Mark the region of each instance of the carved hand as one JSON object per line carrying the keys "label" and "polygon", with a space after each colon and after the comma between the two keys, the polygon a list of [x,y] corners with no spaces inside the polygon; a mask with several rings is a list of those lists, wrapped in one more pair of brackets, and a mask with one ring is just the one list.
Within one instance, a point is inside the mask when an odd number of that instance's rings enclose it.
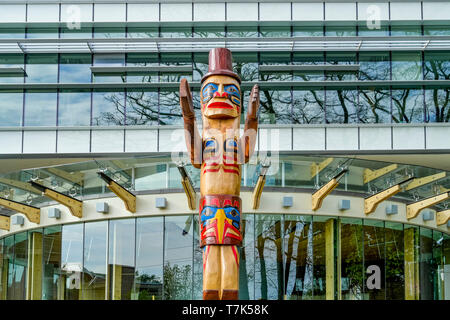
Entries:
{"label": "carved hand", "polygon": [[252,89],[250,95],[248,106],[247,117],[248,120],[253,120],[253,121],[257,120],[257,112],[260,104],[259,87],[256,83]]}
{"label": "carved hand", "polygon": [[186,120],[190,120],[195,119],[195,113],[191,94],[189,85],[187,79],[183,78],[180,83],[180,92],[179,90],[180,98],[180,104],[182,111],[183,118]]}

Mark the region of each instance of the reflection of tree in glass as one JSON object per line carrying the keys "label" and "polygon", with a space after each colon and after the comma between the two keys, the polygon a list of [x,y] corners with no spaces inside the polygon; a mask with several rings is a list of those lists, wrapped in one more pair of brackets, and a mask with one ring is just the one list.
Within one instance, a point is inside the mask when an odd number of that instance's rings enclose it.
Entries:
{"label": "reflection of tree in glass", "polygon": [[191,299],[192,293],[192,270],[191,265],[178,266],[177,264],[171,267],[169,262],[164,267],[164,300],[184,300]]}
{"label": "reflection of tree in glass", "polygon": [[150,275],[145,273],[139,276],[137,271],[137,275],[135,280],[137,288],[138,294],[138,300],[148,300],[161,299],[161,295],[162,283],[161,278],[154,274]]}
{"label": "reflection of tree in glass", "polygon": [[[282,250],[281,221],[276,217],[267,216],[269,217],[258,218],[262,220],[256,221],[256,232],[257,236],[256,241],[256,248],[258,253],[259,263],[260,289],[260,299],[274,299],[283,300],[283,273]],[[277,291],[277,295],[273,295],[273,289]],[[269,257],[275,257],[276,260],[274,261]],[[264,256],[266,252],[268,256]],[[272,290],[269,292],[270,287]]]}
{"label": "reflection of tree in glass", "polygon": [[[430,113],[431,113],[430,122],[450,122],[450,114],[449,101],[450,89],[446,88],[438,89],[440,88],[434,88],[427,91],[427,98],[426,103]],[[450,80],[450,61],[445,54],[440,54],[428,53],[425,58],[424,71],[424,78],[428,80]]]}

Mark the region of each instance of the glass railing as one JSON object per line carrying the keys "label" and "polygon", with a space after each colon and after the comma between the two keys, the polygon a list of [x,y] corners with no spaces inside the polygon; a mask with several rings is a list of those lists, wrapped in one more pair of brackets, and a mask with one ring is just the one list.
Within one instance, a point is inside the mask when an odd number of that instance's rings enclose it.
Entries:
{"label": "glass railing", "polygon": [[[335,190],[349,192],[366,198],[411,178],[408,184],[402,186],[402,191],[395,195],[395,199],[407,202],[413,202],[450,191],[449,172],[441,170],[418,166],[340,157],[289,155],[279,155],[278,159],[271,157],[271,165],[267,173],[265,186],[266,190],[271,187],[302,189],[306,192],[313,192],[319,189],[345,169],[349,170],[339,179],[339,184]],[[133,193],[160,190],[182,192],[181,177],[177,166],[167,154],[156,157],[149,157],[106,160],[95,160],[58,166],[29,169],[0,175],[0,197],[39,207],[47,205],[52,201],[31,185],[30,180],[59,192],[81,200],[101,196],[111,196],[112,194],[97,173],[102,172]],[[243,189],[254,187],[261,171],[262,154],[253,157],[249,164],[242,165],[241,184]],[[200,171],[188,163],[185,168],[195,188],[200,188]],[[442,202],[436,206],[444,210],[447,206],[447,202]]]}

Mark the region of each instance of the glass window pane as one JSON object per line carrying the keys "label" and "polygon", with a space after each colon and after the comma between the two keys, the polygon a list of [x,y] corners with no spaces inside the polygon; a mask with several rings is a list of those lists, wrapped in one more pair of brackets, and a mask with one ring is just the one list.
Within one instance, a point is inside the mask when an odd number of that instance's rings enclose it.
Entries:
{"label": "glass window pane", "polygon": [[142,90],[135,89],[137,90],[128,90],[126,94],[126,108],[127,116],[126,114],[127,125],[158,125],[158,91]]}
{"label": "glass window pane", "polygon": [[60,76],[59,83],[91,83],[91,72],[90,68],[91,64],[91,54],[60,54]]}
{"label": "glass window pane", "polygon": [[392,27],[391,25],[391,36],[419,36],[422,34],[421,27],[420,25],[414,26],[401,26],[403,25],[397,26],[393,25]]}
{"label": "glass window pane", "polygon": [[12,300],[14,295],[13,283],[14,269],[14,235],[10,235],[12,236],[5,237],[3,241],[3,259],[2,257],[3,269],[2,278],[4,282],[4,287],[2,294],[2,300]]}
{"label": "glass window pane", "polygon": [[[94,62],[94,66],[99,67],[121,67],[125,65],[125,54],[95,54],[93,62]],[[125,76],[122,74],[115,74],[111,75],[111,74],[98,73],[94,75],[94,82],[119,82],[117,83],[125,82]]]}
{"label": "glass window pane", "polygon": [[63,287],[64,289],[64,300],[81,300],[81,273],[83,269],[83,228],[84,224],[71,224],[67,225],[63,225],[62,230],[61,259],[61,276],[64,283]]}
{"label": "glass window pane", "polygon": [[40,39],[38,38],[47,39],[57,39],[59,36],[58,32],[58,28],[28,28],[26,37],[30,39]]}
{"label": "glass window pane", "polygon": [[123,27],[95,27],[94,30],[94,38],[125,38],[125,28]]}
{"label": "glass window pane", "polygon": [[160,30],[160,36],[164,38],[187,38],[192,37],[192,28],[190,27],[161,27]]}
{"label": "glass window pane", "polygon": [[[203,249],[198,245],[200,242],[200,238],[199,229],[200,231],[199,222],[199,215],[194,213],[193,218],[192,228],[194,237],[194,242],[193,247],[194,245],[193,262],[193,295],[192,300],[203,300]],[[187,221],[184,231],[189,232],[190,227]],[[245,280],[241,278],[242,281],[246,281]]]}
{"label": "glass window pane", "polygon": [[160,95],[159,125],[170,125],[181,124],[183,123],[181,110],[179,104],[179,94],[178,90],[161,88]]}
{"label": "glass window pane", "polygon": [[21,39],[25,38],[25,28],[0,28],[0,39]]}
{"label": "glass window pane", "polygon": [[194,27],[194,31],[193,35],[194,37],[203,38],[220,38],[225,37],[225,28],[223,27],[214,27],[210,26],[212,27]]}
{"label": "glass window pane", "polygon": [[291,94],[291,90],[288,88],[279,88],[276,90],[260,89],[260,107],[258,111],[259,115],[259,123],[272,123],[270,124],[279,123],[292,123],[292,113]]}
{"label": "glass window pane", "polygon": [[106,271],[107,239],[107,233],[108,221],[101,221],[99,222],[91,222],[85,224],[84,251],[83,280],[82,284],[83,300],[105,300],[106,280]]}
{"label": "glass window pane", "polygon": [[150,165],[135,167],[135,191],[146,190],[162,189],[166,188],[167,183],[166,164],[148,164]]}
{"label": "glass window pane", "polygon": [[293,36],[296,37],[300,37],[319,36],[324,36],[324,28],[321,26],[294,26],[293,29]]}
{"label": "glass window pane", "polygon": [[389,27],[387,26],[379,26],[379,28],[369,28],[367,24],[363,24],[358,27],[358,36],[389,36]]}
{"label": "glass window pane", "polygon": [[420,80],[423,78],[422,73],[422,58],[420,52],[392,52],[392,80]]}
{"label": "glass window pane", "polygon": [[[0,54],[0,68],[20,68],[24,69],[24,55],[12,54]],[[1,74],[0,77],[0,83],[23,83],[24,81],[24,74],[16,74],[12,73],[14,74]]]}
{"label": "glass window pane", "polygon": [[332,36],[336,37],[347,36],[356,36],[356,27],[354,26],[326,26],[325,29],[325,36]]}
{"label": "glass window pane", "polygon": [[291,28],[288,26],[261,26],[260,29],[260,36],[263,37],[291,37]]}
{"label": "glass window pane", "polygon": [[242,247],[240,248],[239,279],[239,300],[254,300],[255,290],[255,286],[254,282],[255,276],[255,259],[254,252],[255,248],[254,227],[254,214],[241,214],[241,227],[243,239]]}
{"label": "glass window pane", "polygon": [[164,228],[163,221],[163,217],[151,217],[149,218],[138,218],[136,221],[136,266],[134,282],[134,293],[131,295],[133,300],[162,300],[163,276],[163,232]]}
{"label": "glass window pane", "polygon": [[406,88],[404,89],[398,89],[392,90],[392,121],[395,123],[419,123],[424,122],[424,103],[423,90],[417,89]]}
{"label": "glass window pane", "polygon": [[257,53],[233,53],[233,69],[240,77],[242,81],[258,81],[258,57]]}
{"label": "glass window pane", "polygon": [[123,91],[113,90],[107,91],[109,92],[95,91],[93,93],[92,116],[92,125],[95,126],[124,125],[125,123],[125,96]]}
{"label": "glass window pane", "polygon": [[282,226],[281,215],[259,214],[255,216],[255,245],[256,249],[255,256],[255,300],[263,299],[270,300],[282,300],[284,295],[283,274]]}
{"label": "glass window pane", "polygon": [[135,271],[135,219],[121,219],[117,220],[109,220],[109,254],[108,258],[109,288],[109,299],[116,300],[130,300],[132,296],[132,291],[134,279]]}
{"label": "glass window pane", "polygon": [[425,100],[427,116],[427,121],[432,122],[450,122],[450,105],[449,101],[450,95],[450,89],[441,89],[436,88],[425,90]]}
{"label": "glass window pane", "polygon": [[[158,54],[153,54],[131,53],[126,54],[126,66],[136,67],[159,66],[159,61]],[[127,82],[136,82],[140,83],[147,82],[158,82],[159,80],[158,72],[157,71],[153,72],[147,72],[144,74],[140,72],[132,73],[134,72],[127,72]]]}
{"label": "glass window pane", "polygon": [[25,94],[25,115],[24,126],[55,126],[56,124],[57,93],[55,92],[37,91],[27,90]]}
{"label": "glass window pane", "polygon": [[364,288],[364,300],[385,300],[385,246],[384,223],[383,221],[376,221],[364,220],[364,224],[363,228],[364,232],[364,265],[365,269],[364,280],[365,287]]}
{"label": "glass window pane", "polygon": [[405,266],[404,251],[405,248],[404,243],[403,225],[399,223],[385,222],[385,250],[386,254],[385,258],[386,272],[385,270],[386,282],[386,300],[403,300],[405,297],[405,283],[404,270]]}
{"label": "glass window pane", "polygon": [[313,231],[312,218],[309,216],[286,215],[284,223],[284,245],[285,273],[286,295],[286,300],[309,300],[313,298],[314,285],[313,264]]}
{"label": "glass window pane", "polygon": [[419,275],[420,283],[420,300],[433,300],[433,245],[432,230],[420,227],[420,258],[419,267],[420,277]]}
{"label": "glass window pane", "polygon": [[82,91],[64,90],[59,93],[58,126],[90,126],[91,102],[91,91]]}
{"label": "glass window pane", "polygon": [[389,53],[385,52],[370,52],[372,53],[361,52],[359,55],[359,63],[360,67],[359,72],[359,80],[390,80],[390,62]]}
{"label": "glass window pane", "polygon": [[159,31],[157,27],[148,28],[136,27],[128,27],[127,30],[127,37],[130,38],[154,38],[159,36]]}
{"label": "glass window pane", "polygon": [[26,71],[27,75],[26,80],[27,83],[56,83],[58,79],[58,54],[28,54],[26,60]]}
{"label": "glass window pane", "polygon": [[16,91],[10,91],[0,90],[0,127],[7,126],[21,126],[22,122],[23,100],[23,91],[20,90]]}
{"label": "glass window pane", "polygon": [[359,117],[360,111],[358,105],[358,90],[340,90],[326,89],[326,123],[355,123],[359,122]]}
{"label": "glass window pane", "polygon": [[432,25],[428,26],[424,26],[424,35],[441,35],[443,36],[450,35],[450,27],[448,26],[443,25],[437,26]]}
{"label": "glass window pane", "polygon": [[450,79],[450,52],[441,52],[437,53],[433,52],[425,52],[424,59],[424,80],[446,80]]}
{"label": "glass window pane", "polygon": [[255,27],[247,26],[228,26],[227,29],[227,37],[232,37],[251,38],[251,37],[256,38],[258,35],[258,31],[256,25]]}
{"label": "glass window pane", "polygon": [[[356,53],[352,52],[344,52],[340,53],[326,53],[326,65],[352,66],[356,66]],[[348,70],[338,71],[326,71],[325,76],[326,74],[326,80],[335,80],[339,81],[346,80],[357,80],[358,72],[350,68]]]}
{"label": "glass window pane", "polygon": [[[25,300],[26,298],[27,269],[28,263],[28,241],[27,232],[23,232],[21,233],[17,233],[14,237],[14,253],[13,272],[11,282],[11,288],[8,288],[8,300]],[[9,294],[11,289],[11,295]]]}
{"label": "glass window pane", "polygon": [[[293,56],[293,65],[310,66],[324,66],[324,57],[323,53],[319,52],[295,52]],[[299,71],[294,71],[293,76],[293,81],[321,81],[325,80],[324,77],[324,69],[320,70],[319,67],[317,70]]]}
{"label": "glass window pane", "polygon": [[164,237],[164,300],[185,300],[192,299],[192,295],[193,249],[193,245],[198,245],[198,243],[194,244],[193,237],[193,229],[185,230],[186,223],[189,219],[193,219],[191,214],[186,216],[165,216]]}
{"label": "glass window pane", "polygon": [[60,38],[65,39],[88,39],[92,38],[92,29],[91,27],[71,28],[71,29],[64,26],[61,26]]}
{"label": "glass window pane", "polygon": [[62,234],[62,226],[52,226],[44,229],[43,250],[43,272],[42,295],[42,300],[64,300],[63,291],[63,278],[61,274],[61,256]]}
{"label": "glass window pane", "polygon": [[381,88],[377,88],[372,90],[368,89],[361,89],[359,93],[359,118],[360,122],[365,123],[391,123],[391,111],[390,90]]}
{"label": "glass window pane", "polygon": [[340,236],[341,256],[341,290],[342,300],[363,300],[363,279],[364,275],[363,262],[363,231],[360,219],[342,219],[341,222]]}

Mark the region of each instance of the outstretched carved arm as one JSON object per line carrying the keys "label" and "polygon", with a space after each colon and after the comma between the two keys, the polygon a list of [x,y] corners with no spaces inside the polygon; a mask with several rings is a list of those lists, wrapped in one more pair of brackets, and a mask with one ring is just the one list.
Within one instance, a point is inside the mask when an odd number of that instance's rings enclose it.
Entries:
{"label": "outstretched carved arm", "polygon": [[260,104],[259,89],[258,85],[254,85],[251,92],[248,106],[243,138],[242,136],[241,140],[241,144],[244,148],[244,163],[247,163],[251,157],[253,153],[255,148],[256,138],[258,126],[258,121],[257,112]]}
{"label": "outstretched carved arm", "polygon": [[180,89],[179,93],[180,99],[180,104],[184,121],[185,137],[186,144],[187,148],[191,161],[192,165],[196,168],[200,168],[202,160],[202,140],[195,122],[195,113],[193,105],[192,96],[190,90],[189,85],[186,79],[182,79],[180,83]]}

